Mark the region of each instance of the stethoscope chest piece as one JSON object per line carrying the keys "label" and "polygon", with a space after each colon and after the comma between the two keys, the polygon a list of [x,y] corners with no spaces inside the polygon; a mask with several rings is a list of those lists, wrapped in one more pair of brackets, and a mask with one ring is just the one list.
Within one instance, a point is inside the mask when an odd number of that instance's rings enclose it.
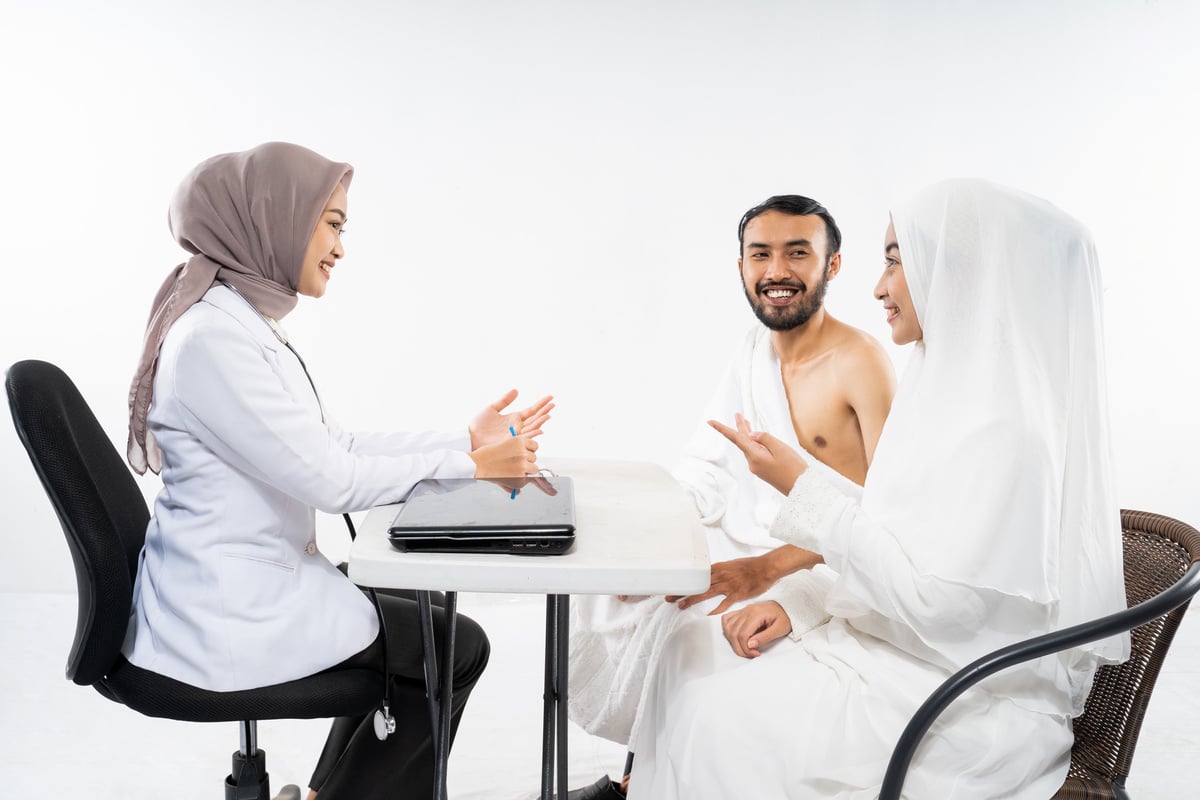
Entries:
{"label": "stethoscope chest piece", "polygon": [[381,741],[385,741],[389,734],[394,733],[396,728],[396,722],[394,717],[391,713],[386,702],[380,710],[376,711],[373,716],[373,724],[376,737]]}

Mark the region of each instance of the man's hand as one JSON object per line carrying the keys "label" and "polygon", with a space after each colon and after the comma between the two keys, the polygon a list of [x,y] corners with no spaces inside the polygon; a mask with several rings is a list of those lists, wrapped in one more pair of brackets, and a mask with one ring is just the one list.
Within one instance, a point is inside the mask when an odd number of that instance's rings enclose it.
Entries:
{"label": "man's hand", "polygon": [[742,609],[725,614],[721,621],[724,635],[737,655],[747,658],[755,658],[761,655],[761,648],[791,632],[792,627],[790,619],[781,606],[775,601],[765,601],[752,604]]}
{"label": "man's hand", "polygon": [[546,396],[527,408],[518,412],[505,413],[504,409],[516,399],[518,393],[515,389],[509,391],[495,402],[483,409],[468,425],[473,451],[499,442],[514,435],[532,438],[542,434],[542,427],[549,419],[549,413],[554,407],[551,396]]}
{"label": "man's hand", "polygon": [[537,442],[526,436],[508,436],[496,443],[483,446],[473,450],[469,453],[476,465],[475,478],[509,478],[523,476],[537,472],[536,453],[538,446]]}
{"label": "man's hand", "polygon": [[726,611],[733,603],[758,596],[767,590],[781,576],[776,574],[770,552],[759,556],[736,559],[712,564],[711,569],[710,587],[703,593],[684,597],[678,596],[667,596],[665,601],[675,603],[682,610],[716,595],[725,595],[724,599],[708,615],[717,615]]}
{"label": "man's hand", "polygon": [[719,432],[742,451],[747,460],[750,471],[785,495],[790,492],[797,478],[807,470],[807,464],[796,451],[769,433],[752,431],[746,419],[739,412],[736,416],[736,430],[714,420],[708,420],[709,425]]}

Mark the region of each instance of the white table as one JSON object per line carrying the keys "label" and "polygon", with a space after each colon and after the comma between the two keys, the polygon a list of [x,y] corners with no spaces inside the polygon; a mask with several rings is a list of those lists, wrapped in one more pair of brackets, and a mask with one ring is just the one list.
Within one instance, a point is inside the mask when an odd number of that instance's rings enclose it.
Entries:
{"label": "white table", "polygon": [[694,594],[709,588],[709,560],[704,532],[692,501],[664,468],[650,463],[580,459],[552,459],[541,463],[556,474],[574,478],[576,513],[576,542],[566,554],[546,557],[485,554],[406,553],[397,551],[387,540],[386,531],[400,506],[383,506],[370,510],[352,547],[349,562],[349,576],[357,585],[419,590],[429,696],[441,699],[431,704],[435,739],[435,800],[445,798],[445,766],[448,755],[450,680],[437,681],[428,591],[446,591],[446,633],[441,676],[451,675],[456,595],[458,591],[547,594],[546,689],[544,697],[542,799],[549,800],[554,782],[556,737],[557,749],[558,797],[567,797],[567,651],[570,594]]}

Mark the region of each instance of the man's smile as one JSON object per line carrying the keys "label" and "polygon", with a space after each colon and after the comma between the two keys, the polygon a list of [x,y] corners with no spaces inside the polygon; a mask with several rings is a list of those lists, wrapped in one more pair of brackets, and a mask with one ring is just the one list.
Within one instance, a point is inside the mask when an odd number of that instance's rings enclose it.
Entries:
{"label": "man's smile", "polygon": [[759,295],[764,298],[767,303],[773,306],[786,306],[796,297],[800,295],[804,290],[802,286],[797,286],[785,284],[769,284],[758,288]]}

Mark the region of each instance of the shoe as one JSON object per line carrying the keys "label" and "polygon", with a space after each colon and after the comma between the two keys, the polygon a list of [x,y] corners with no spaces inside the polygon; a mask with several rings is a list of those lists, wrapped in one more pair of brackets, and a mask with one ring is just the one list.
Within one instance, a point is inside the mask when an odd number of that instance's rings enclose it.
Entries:
{"label": "shoe", "polygon": [[585,787],[568,791],[567,800],[625,800],[626,796],[620,789],[620,784],[611,780],[607,773],[593,784]]}
{"label": "shoe", "polygon": [[291,784],[287,784],[281,788],[279,792],[272,800],[300,800],[301,796],[301,790],[297,785]]}

